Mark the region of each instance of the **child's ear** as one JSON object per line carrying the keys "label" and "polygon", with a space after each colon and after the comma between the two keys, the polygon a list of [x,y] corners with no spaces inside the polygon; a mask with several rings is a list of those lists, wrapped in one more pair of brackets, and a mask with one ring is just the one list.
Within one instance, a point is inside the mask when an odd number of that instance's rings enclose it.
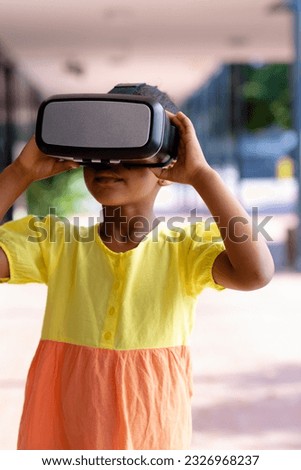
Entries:
{"label": "child's ear", "polygon": [[167,186],[173,183],[172,182],[172,181],[162,179],[158,179],[158,184],[161,186]]}

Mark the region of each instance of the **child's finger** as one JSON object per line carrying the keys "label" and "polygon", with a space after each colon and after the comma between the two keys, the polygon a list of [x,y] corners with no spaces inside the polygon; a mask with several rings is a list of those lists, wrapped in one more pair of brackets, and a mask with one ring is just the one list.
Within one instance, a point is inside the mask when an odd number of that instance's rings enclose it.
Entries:
{"label": "child's finger", "polygon": [[183,129],[185,126],[185,118],[188,119],[182,112],[180,112],[175,115],[171,116],[171,121],[179,127]]}
{"label": "child's finger", "polygon": [[63,160],[59,159],[61,160],[57,160],[55,164],[55,171],[58,173],[78,168],[81,166],[79,164],[73,161],[69,161]]}
{"label": "child's finger", "polygon": [[165,111],[170,118],[177,116],[173,113],[167,110],[165,110]]}
{"label": "child's finger", "polygon": [[186,135],[196,137],[196,133],[195,128],[192,122],[184,113],[180,112],[176,115],[177,123],[178,124],[176,124],[179,129],[182,136]]}

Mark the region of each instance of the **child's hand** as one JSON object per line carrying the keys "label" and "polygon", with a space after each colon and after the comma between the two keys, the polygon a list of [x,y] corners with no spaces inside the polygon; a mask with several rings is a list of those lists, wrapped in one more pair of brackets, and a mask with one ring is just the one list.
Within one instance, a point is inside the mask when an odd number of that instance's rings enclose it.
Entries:
{"label": "child's hand", "polygon": [[34,181],[43,179],[60,173],[74,168],[78,168],[79,164],[69,160],[60,161],[60,159],[51,157],[40,151],[36,144],[34,135],[25,146],[17,159],[12,164],[12,165],[17,173],[24,178],[28,179],[29,183]]}
{"label": "child's hand", "polygon": [[196,135],[194,127],[191,121],[184,113],[180,112],[175,115],[167,111],[167,113],[172,123],[179,129],[180,139],[178,151],[178,158],[173,166],[165,169],[163,168],[157,168],[151,169],[158,178],[181,183],[193,185],[196,178],[200,179],[202,175],[206,176],[207,172],[212,170],[205,158]]}

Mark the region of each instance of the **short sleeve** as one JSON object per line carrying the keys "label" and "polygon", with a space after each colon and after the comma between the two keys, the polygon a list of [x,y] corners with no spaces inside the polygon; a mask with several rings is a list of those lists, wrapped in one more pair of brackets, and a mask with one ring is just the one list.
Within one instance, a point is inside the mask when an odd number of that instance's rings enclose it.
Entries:
{"label": "short sleeve", "polygon": [[40,218],[30,215],[15,221],[11,221],[6,223],[0,227],[0,246],[5,253],[8,259],[10,270],[10,278],[0,279],[0,282],[6,282],[14,284],[31,283],[43,283],[47,284],[47,266],[45,260],[45,238],[37,222]]}
{"label": "short sleeve", "polygon": [[203,222],[199,222],[186,227],[185,279],[186,287],[189,294],[194,296],[199,294],[204,288],[209,287],[218,290],[224,289],[225,288],[215,282],[212,275],[212,268],[215,260],[220,253],[225,250],[225,247],[218,228],[215,223],[208,224]]}

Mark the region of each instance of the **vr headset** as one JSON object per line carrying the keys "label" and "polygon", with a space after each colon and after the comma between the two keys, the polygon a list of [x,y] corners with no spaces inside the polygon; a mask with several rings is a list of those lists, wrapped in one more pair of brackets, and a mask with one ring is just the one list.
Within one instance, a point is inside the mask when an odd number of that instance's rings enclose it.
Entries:
{"label": "vr headset", "polygon": [[176,160],[179,137],[177,128],[170,121],[162,105],[153,99],[132,94],[143,84],[119,84],[108,94],[72,94],[52,96],[42,103],[38,111],[35,136],[37,145],[42,152],[51,156],[77,162],[83,165],[99,168],[111,164],[121,163],[128,166],[164,167]]}

